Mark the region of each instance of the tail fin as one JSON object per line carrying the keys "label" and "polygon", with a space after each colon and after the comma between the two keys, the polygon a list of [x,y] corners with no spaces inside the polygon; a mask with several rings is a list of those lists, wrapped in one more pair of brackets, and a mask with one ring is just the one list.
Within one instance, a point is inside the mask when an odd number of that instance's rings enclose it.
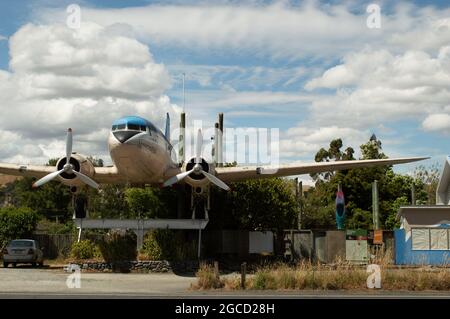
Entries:
{"label": "tail fin", "polygon": [[165,135],[168,141],[169,140],[170,142],[170,117],[168,112],[166,115],[166,120]]}

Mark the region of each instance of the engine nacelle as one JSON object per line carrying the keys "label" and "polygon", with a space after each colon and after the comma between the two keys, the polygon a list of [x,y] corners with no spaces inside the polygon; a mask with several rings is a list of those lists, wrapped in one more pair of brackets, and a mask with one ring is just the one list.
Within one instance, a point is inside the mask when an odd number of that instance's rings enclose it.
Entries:
{"label": "engine nacelle", "polygon": [[[93,178],[95,174],[95,170],[94,166],[91,161],[82,155],[76,153],[72,153],[70,160],[70,164],[73,166],[73,170],[84,174],[91,178]],[[59,180],[64,184],[70,186],[81,186],[86,185],[81,181],[80,181],[75,174],[69,174],[64,172],[59,175]],[[61,170],[67,162],[66,156],[62,158],[57,161],[57,170]]]}
{"label": "engine nacelle", "polygon": [[[201,188],[202,190],[209,184],[209,180],[202,174],[197,174],[193,172],[185,178],[185,182],[191,186],[195,189]],[[202,166],[203,171],[213,174],[214,174],[214,164],[209,163],[201,157],[201,161],[200,165]],[[184,164],[184,168],[183,169],[184,171],[188,171],[194,168],[195,164],[195,158],[192,158]]]}

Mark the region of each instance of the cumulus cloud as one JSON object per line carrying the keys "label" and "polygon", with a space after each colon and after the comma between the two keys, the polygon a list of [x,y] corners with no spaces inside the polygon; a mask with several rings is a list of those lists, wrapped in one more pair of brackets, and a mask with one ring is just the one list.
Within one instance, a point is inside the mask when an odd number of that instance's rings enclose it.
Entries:
{"label": "cumulus cloud", "polygon": [[63,152],[64,132],[69,126],[74,129],[75,151],[108,157],[106,141],[109,127],[113,120],[126,115],[135,114],[148,118],[161,127],[165,117],[165,111],[174,115],[177,108],[163,92],[171,86],[169,74],[164,66],[155,62],[147,46],[141,43],[116,27],[103,27],[93,23],[83,23],[81,29],[73,30],[63,25],[40,25],[28,24],[19,29],[10,39],[10,71],[0,71],[0,95],[2,96],[0,125],[3,131],[0,135],[0,143],[15,146],[0,147],[0,158],[9,160],[13,159],[41,163],[45,162],[48,156],[60,156]]}
{"label": "cumulus cloud", "polygon": [[320,124],[333,122],[358,128],[369,127],[384,123],[400,120],[412,119],[422,121],[428,114],[441,113],[447,108],[450,97],[450,47],[446,46],[432,55],[422,51],[407,51],[403,54],[395,55],[385,50],[374,51],[366,50],[349,54],[343,59],[343,63],[329,69],[322,76],[312,79],[305,85],[306,89],[311,90],[322,88],[335,89],[335,94],[322,97],[313,102],[310,110],[312,119]]}
{"label": "cumulus cloud", "polygon": [[340,127],[336,125],[317,127],[305,124],[288,129],[282,137],[280,144],[280,150],[285,157],[312,156],[322,147],[327,148],[331,140],[338,138],[342,138],[344,144],[354,147],[356,152],[358,152],[358,146],[362,144],[368,140],[370,136],[370,132],[367,130],[361,130],[345,127]]}
{"label": "cumulus cloud", "polygon": [[450,133],[450,114],[446,113],[440,113],[438,114],[432,114],[426,117],[422,124],[423,129],[427,131],[436,131],[442,133]]}

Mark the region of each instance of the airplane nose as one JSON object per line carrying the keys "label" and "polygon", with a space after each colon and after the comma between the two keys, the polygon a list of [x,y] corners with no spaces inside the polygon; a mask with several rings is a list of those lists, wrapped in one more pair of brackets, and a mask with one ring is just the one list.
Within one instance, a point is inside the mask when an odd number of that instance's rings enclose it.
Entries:
{"label": "airplane nose", "polygon": [[117,140],[123,143],[135,135],[141,132],[137,131],[116,131],[118,132],[114,132],[113,134]]}

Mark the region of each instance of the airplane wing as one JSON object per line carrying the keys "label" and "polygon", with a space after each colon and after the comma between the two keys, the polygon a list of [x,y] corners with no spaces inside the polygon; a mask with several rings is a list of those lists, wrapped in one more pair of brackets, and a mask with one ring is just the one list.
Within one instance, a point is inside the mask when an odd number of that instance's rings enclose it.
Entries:
{"label": "airplane wing", "polygon": [[[0,163],[0,174],[10,175],[15,176],[30,177],[34,177],[39,179],[57,170],[55,166],[24,165]],[[90,177],[98,183],[102,184],[113,183],[120,183],[121,179],[116,167],[112,166],[113,167],[95,167],[95,175]]]}
{"label": "airplane wing", "polygon": [[324,162],[307,163],[303,164],[281,165],[277,167],[266,167],[262,166],[246,167],[216,167],[216,176],[221,180],[225,182],[234,182],[251,179],[289,176],[343,170],[355,168],[371,167],[376,166],[391,165],[409,163],[427,159],[430,157],[412,157],[410,158],[378,159],[372,160],[354,160],[346,161]]}

